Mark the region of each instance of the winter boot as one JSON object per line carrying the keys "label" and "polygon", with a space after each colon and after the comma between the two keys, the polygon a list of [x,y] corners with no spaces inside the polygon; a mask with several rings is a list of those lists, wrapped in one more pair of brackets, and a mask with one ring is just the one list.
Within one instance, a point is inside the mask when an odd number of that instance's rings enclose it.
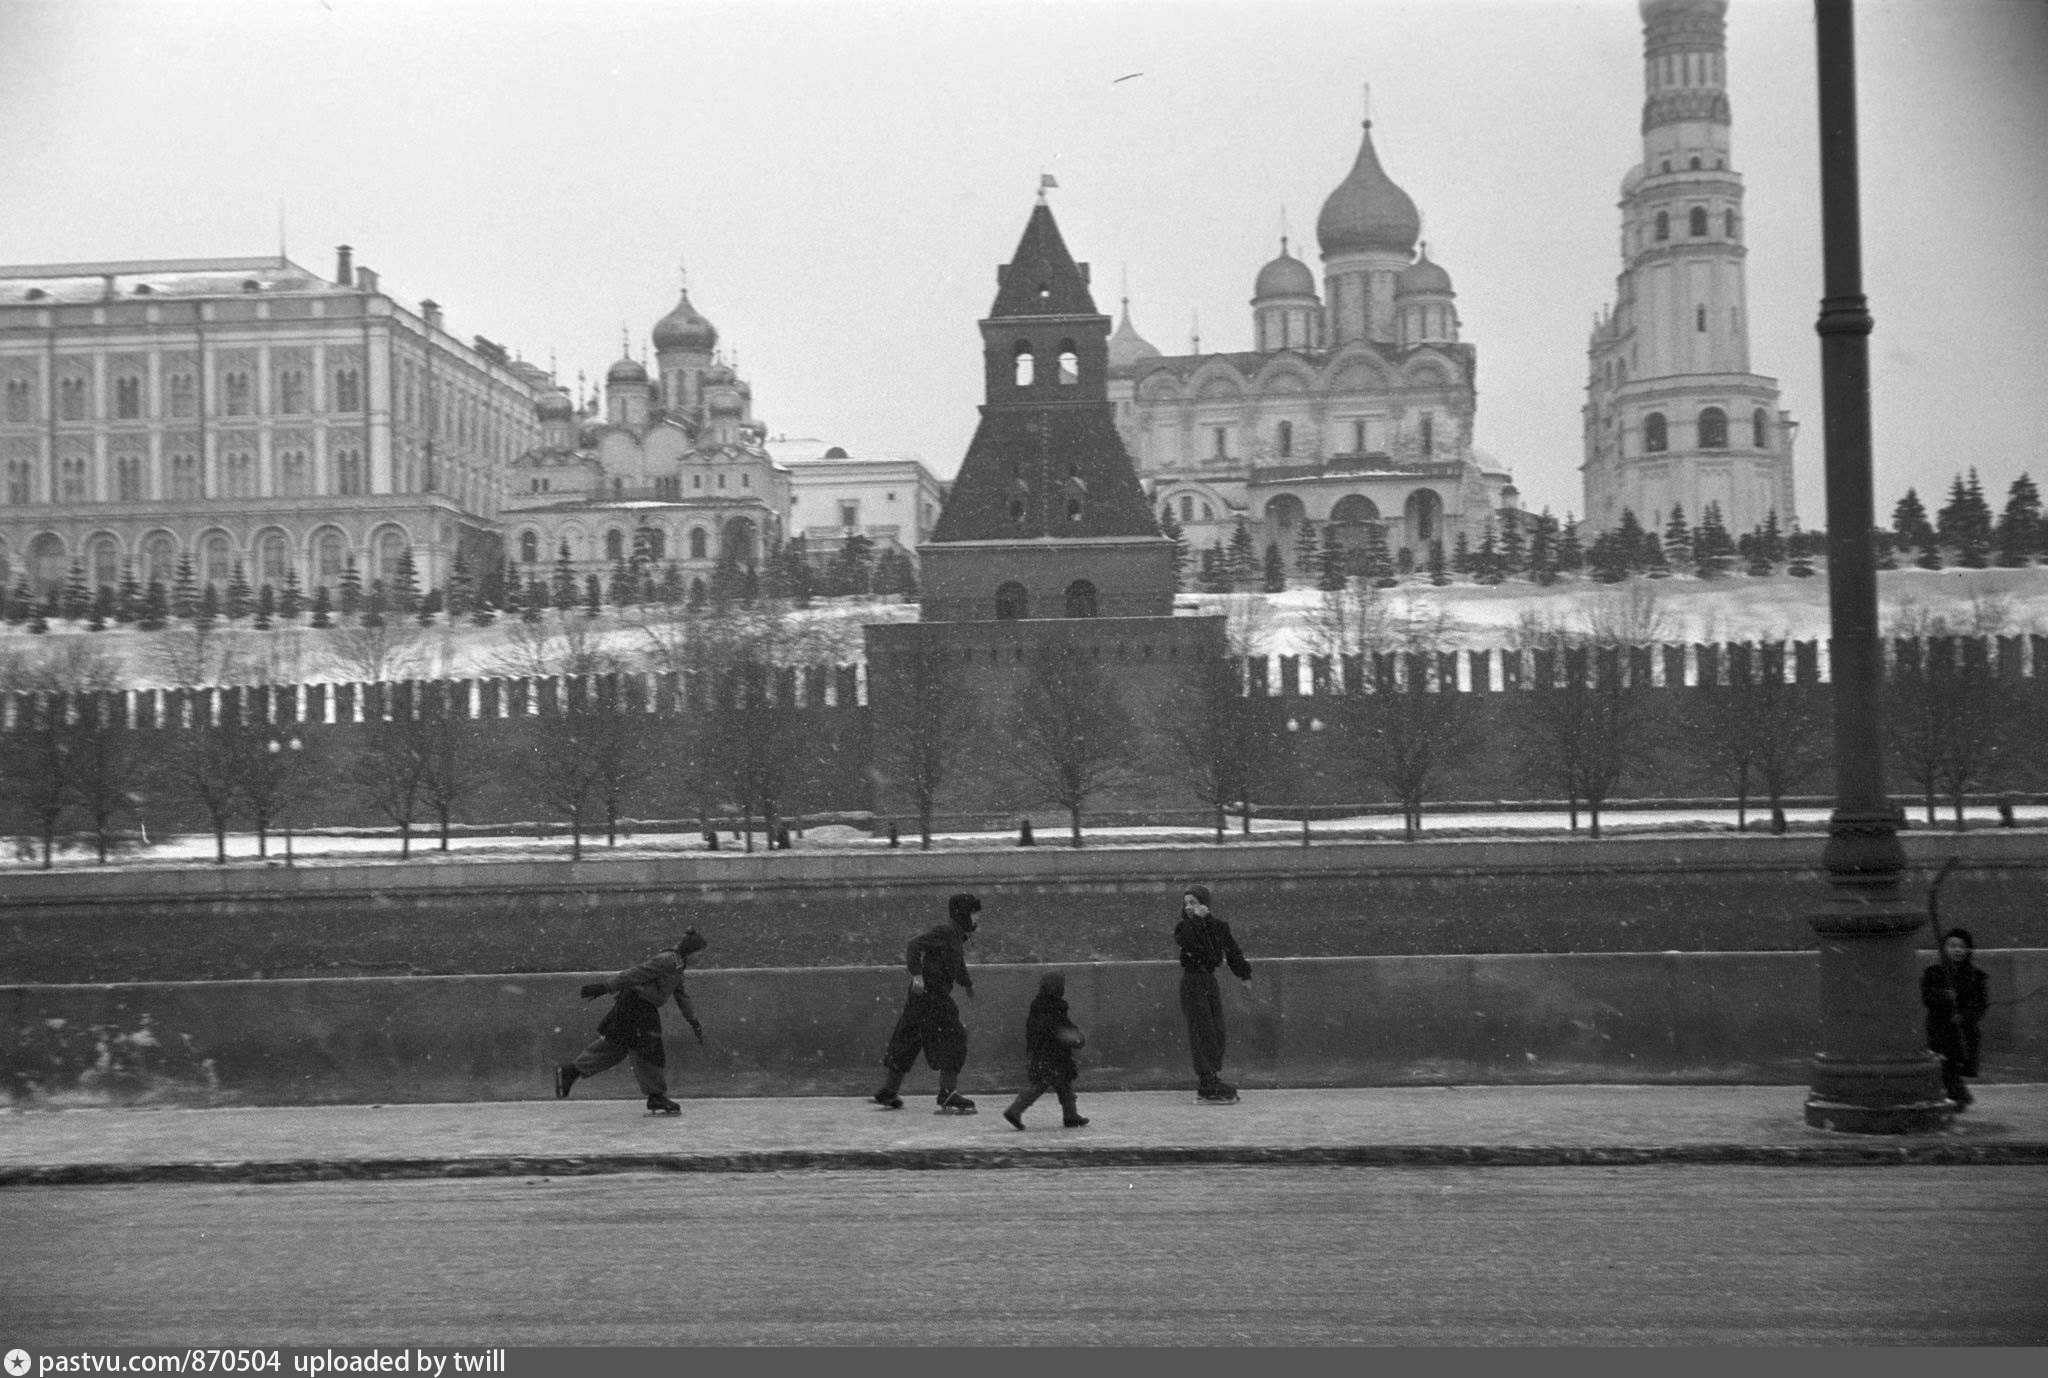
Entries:
{"label": "winter boot", "polygon": [[1025,1129],[1022,1117],[1023,1112],[1026,1107],[1025,1101],[1021,1097],[1002,1112],[1005,1120],[1015,1129],[1021,1132]]}
{"label": "winter boot", "polygon": [[555,1070],[554,1081],[555,1096],[559,1099],[568,1097],[573,1086],[581,1075],[572,1064],[559,1064]]}
{"label": "winter boot", "polygon": [[883,1108],[891,1110],[897,1110],[902,1108],[904,1103],[901,1097],[895,1090],[888,1087],[884,1087],[876,1092],[871,1099]]}
{"label": "winter boot", "polygon": [[1087,1117],[1077,1114],[1073,1114],[1063,1118],[1063,1128],[1077,1128],[1084,1127],[1091,1122]]}
{"label": "winter boot", "polygon": [[663,1094],[658,1093],[647,1097],[647,1109],[653,1114],[670,1116],[679,1115],[681,1108],[680,1104]]}
{"label": "winter boot", "polygon": [[935,1113],[941,1114],[972,1115],[978,1112],[974,1101],[956,1091],[944,1094]]}

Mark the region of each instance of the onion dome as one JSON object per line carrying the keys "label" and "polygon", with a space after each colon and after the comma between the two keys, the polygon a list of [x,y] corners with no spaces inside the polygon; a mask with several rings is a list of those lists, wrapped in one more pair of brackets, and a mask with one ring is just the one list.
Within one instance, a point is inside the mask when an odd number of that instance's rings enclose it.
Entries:
{"label": "onion dome", "polygon": [[716,328],[693,308],[685,288],[674,309],[656,323],[652,332],[652,341],[657,351],[680,350],[709,353],[718,339]]}
{"label": "onion dome", "polygon": [[607,384],[646,384],[649,380],[649,375],[642,365],[628,356],[614,363],[609,369],[606,376]]}
{"label": "onion dome", "polygon": [[1161,352],[1137,333],[1130,321],[1127,297],[1123,302],[1118,326],[1107,342],[1107,366],[1111,373],[1129,369],[1144,360],[1161,357]]}
{"label": "onion dome", "polygon": [[1401,271],[1396,280],[1396,296],[1431,293],[1436,294],[1453,295],[1451,278],[1444,269],[1429,259],[1425,243],[1417,261]]}
{"label": "onion dome", "polygon": [[734,385],[736,375],[733,369],[727,364],[721,361],[711,365],[702,375],[702,383],[705,387]]}
{"label": "onion dome", "polygon": [[1324,256],[1356,252],[1396,253],[1404,257],[1412,254],[1420,233],[1420,218],[1413,200],[1385,174],[1377,158],[1370,135],[1371,122],[1367,120],[1356,161],[1348,176],[1324,203],[1316,223],[1319,243]]}
{"label": "onion dome", "polygon": [[536,404],[536,414],[542,422],[554,420],[563,421],[574,419],[574,404],[566,392],[557,388],[540,397]]}
{"label": "onion dome", "polygon": [[1292,256],[1283,237],[1281,254],[1261,269],[1255,282],[1254,301],[1278,297],[1314,297],[1317,293],[1316,283],[1312,270],[1302,261]]}

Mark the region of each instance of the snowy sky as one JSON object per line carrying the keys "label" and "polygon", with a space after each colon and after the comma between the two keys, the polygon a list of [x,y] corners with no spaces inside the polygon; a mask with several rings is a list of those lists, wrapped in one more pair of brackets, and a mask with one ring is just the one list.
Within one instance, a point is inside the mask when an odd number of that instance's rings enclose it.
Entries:
{"label": "snowy sky", "polygon": [[[282,206],[293,258],[326,275],[342,241],[403,300],[438,299],[451,327],[596,376],[671,306],[685,260],[694,300],[734,350],[771,432],[920,456],[943,477],[958,468],[980,402],[979,319],[1025,222],[1041,170],[1059,178],[1052,202],[1073,252],[1093,264],[1098,305],[1113,315],[1126,271],[1135,324],[1166,352],[1183,352],[1197,314],[1206,351],[1248,347],[1252,278],[1277,248],[1283,207],[1299,246],[1354,156],[1367,85],[1382,164],[1420,206],[1433,257],[1454,275],[1466,339],[1479,348],[1479,445],[1512,467],[1529,505],[1577,510],[1586,335],[1618,272],[1618,183],[1640,154],[1641,32],[1634,0],[1126,0],[768,3],[277,0],[237,3],[0,2],[0,264],[272,253]],[[2022,469],[2048,481],[2048,176],[2048,5],[2035,0],[1863,0],[1858,11],[1867,289],[1872,299],[1879,518],[1908,483],[1939,492],[1958,469],[1976,464],[1996,502]],[[1753,366],[1778,378],[1798,420],[1800,514],[1820,525],[1822,440],[1815,319],[1821,282],[1812,11],[1794,0],[1734,0],[1728,21],[1735,168],[1746,177]]]}

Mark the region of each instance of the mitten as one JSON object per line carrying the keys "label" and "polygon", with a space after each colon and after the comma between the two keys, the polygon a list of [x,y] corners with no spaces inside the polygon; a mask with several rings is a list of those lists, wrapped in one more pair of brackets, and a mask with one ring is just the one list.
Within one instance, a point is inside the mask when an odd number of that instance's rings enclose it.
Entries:
{"label": "mitten", "polygon": [[702,1025],[698,1020],[691,1019],[686,1022],[688,1022],[698,1042],[702,1044],[704,1040]]}
{"label": "mitten", "polygon": [[585,999],[593,999],[608,993],[609,988],[605,983],[599,982],[585,983],[580,988],[580,994]]}

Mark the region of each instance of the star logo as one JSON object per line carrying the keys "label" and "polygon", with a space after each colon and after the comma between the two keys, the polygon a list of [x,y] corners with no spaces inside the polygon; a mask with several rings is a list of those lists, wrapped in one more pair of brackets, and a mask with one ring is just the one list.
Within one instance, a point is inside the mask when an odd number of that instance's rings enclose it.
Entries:
{"label": "star logo", "polygon": [[16,1348],[7,1352],[5,1359],[5,1369],[10,1378],[20,1378],[28,1373],[31,1365],[31,1357],[24,1349]]}

